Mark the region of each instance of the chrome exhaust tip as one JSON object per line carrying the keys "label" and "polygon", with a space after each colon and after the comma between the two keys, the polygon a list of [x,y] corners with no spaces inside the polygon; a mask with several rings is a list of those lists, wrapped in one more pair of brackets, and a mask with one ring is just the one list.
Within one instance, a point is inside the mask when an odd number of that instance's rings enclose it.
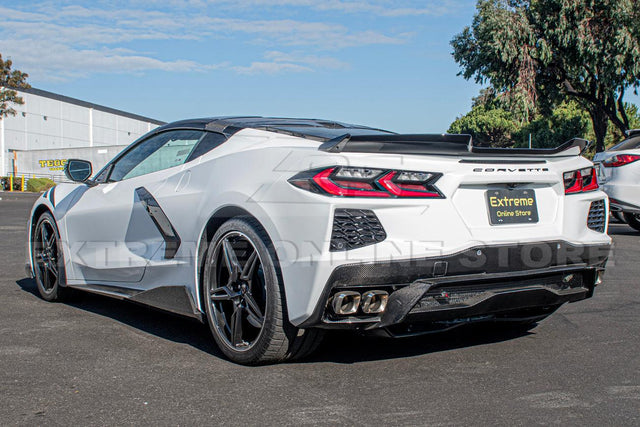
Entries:
{"label": "chrome exhaust tip", "polygon": [[341,315],[348,315],[355,314],[358,310],[361,300],[361,296],[359,293],[351,291],[343,291],[335,294],[332,299],[331,304],[333,310],[336,314]]}
{"label": "chrome exhaust tip", "polygon": [[385,291],[374,290],[366,292],[362,295],[361,308],[364,314],[378,314],[383,312],[386,308],[388,300],[389,294]]}

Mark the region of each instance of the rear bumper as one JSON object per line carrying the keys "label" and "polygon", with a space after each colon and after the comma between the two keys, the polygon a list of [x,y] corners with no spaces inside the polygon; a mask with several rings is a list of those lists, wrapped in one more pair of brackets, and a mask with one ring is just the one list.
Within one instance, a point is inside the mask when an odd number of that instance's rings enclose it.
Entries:
{"label": "rear bumper", "polygon": [[610,210],[614,211],[634,213],[640,213],[640,206],[638,206],[638,193],[639,185],[630,185],[618,184],[610,181],[602,186],[603,191],[608,195],[609,199]]}
{"label": "rear bumper", "polygon": [[520,320],[525,317],[543,316],[566,302],[573,302],[588,298],[592,295],[597,275],[597,269],[560,269],[551,274],[541,272],[534,274],[512,277],[500,284],[500,279],[485,278],[479,283],[469,282],[452,286],[437,283],[421,282],[415,283],[392,294],[386,311],[379,321],[367,326],[367,329],[382,329],[406,324],[407,328],[395,328],[391,333],[401,335],[416,329],[415,324],[430,324],[418,326],[425,330],[442,328],[475,321],[502,320],[513,318]]}
{"label": "rear bumper", "polygon": [[615,199],[610,198],[609,201],[610,210],[617,212],[625,212],[637,214],[640,214],[640,207],[626,202]]}
{"label": "rear bumper", "polygon": [[[565,303],[578,301],[592,296],[594,288],[607,260],[610,245],[596,245],[578,246],[559,241],[527,244],[475,247],[466,251],[448,256],[381,263],[356,264],[337,267],[326,285],[323,296],[312,317],[301,326],[337,329],[394,330],[393,335],[403,335],[420,323],[420,329],[442,329],[452,325],[474,321],[543,316]],[[361,292],[375,289],[389,292],[387,308],[379,315],[365,315],[360,312],[350,316],[335,315],[329,304],[334,293],[346,290]]]}

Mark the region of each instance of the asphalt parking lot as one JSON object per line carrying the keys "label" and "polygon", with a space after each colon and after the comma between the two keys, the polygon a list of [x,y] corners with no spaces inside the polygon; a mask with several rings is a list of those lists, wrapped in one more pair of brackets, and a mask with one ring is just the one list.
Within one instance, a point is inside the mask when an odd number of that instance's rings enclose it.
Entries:
{"label": "asphalt parking lot", "polygon": [[615,246],[605,280],[593,299],[565,306],[527,334],[475,327],[437,335],[400,340],[360,337],[349,334],[331,334],[313,357],[299,363],[249,368],[226,362],[214,345],[207,328],[199,323],[131,304],[89,294],[64,305],[47,303],[36,296],[35,282],[25,277],[24,268],[27,214],[36,196],[0,192],[0,303],[0,423],[4,425],[110,425],[135,424],[184,425],[303,425],[520,425],[545,424],[596,425],[640,425],[640,234],[623,224],[613,224],[610,229]]}

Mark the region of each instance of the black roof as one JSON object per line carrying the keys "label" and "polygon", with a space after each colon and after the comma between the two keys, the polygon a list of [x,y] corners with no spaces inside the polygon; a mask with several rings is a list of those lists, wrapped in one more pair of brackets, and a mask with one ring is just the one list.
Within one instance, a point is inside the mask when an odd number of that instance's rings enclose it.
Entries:
{"label": "black roof", "polygon": [[280,133],[321,141],[326,141],[346,134],[355,135],[380,135],[385,134],[390,135],[395,133],[379,129],[327,120],[317,119],[282,118],[251,116],[235,116],[231,117],[220,117],[189,119],[170,123],[156,130],[160,131],[175,128],[190,128],[211,130],[223,133],[229,137],[240,130],[248,128],[265,130]]}

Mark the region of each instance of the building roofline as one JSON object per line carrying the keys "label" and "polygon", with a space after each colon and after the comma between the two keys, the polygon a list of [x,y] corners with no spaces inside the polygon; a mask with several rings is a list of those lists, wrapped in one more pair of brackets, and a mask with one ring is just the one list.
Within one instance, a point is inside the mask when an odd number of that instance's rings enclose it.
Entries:
{"label": "building roofline", "polygon": [[71,104],[96,110],[129,118],[136,120],[152,123],[160,126],[166,124],[166,122],[135,114],[112,108],[84,101],[74,98],[58,94],[40,89],[32,88],[27,89],[23,88],[12,88],[14,90],[47,98],[68,103]]}

